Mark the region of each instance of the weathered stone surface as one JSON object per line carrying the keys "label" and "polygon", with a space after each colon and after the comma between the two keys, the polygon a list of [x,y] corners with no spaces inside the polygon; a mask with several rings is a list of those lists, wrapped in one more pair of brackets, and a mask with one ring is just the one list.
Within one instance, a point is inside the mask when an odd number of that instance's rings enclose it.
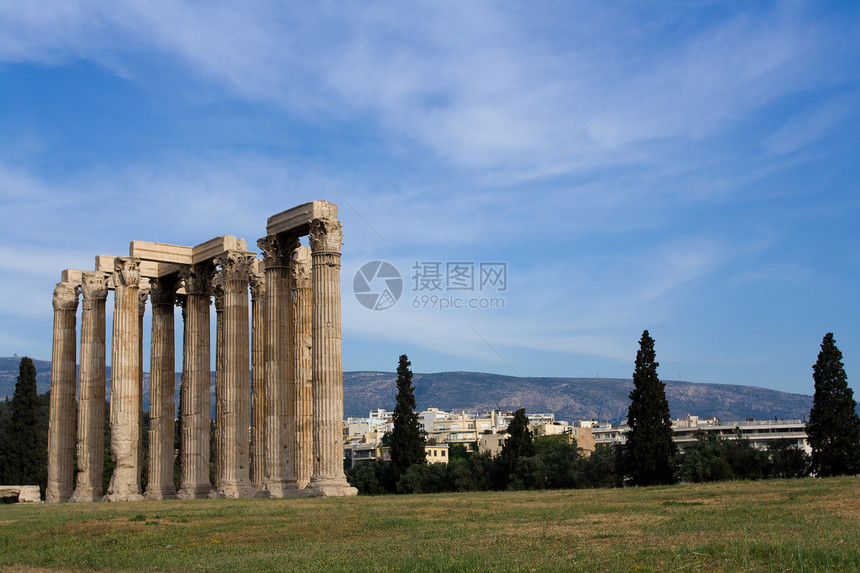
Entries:
{"label": "weathered stone surface", "polygon": [[163,243],[140,241],[135,240],[130,243],[130,256],[150,261],[165,263],[171,263],[183,265],[189,265],[193,264],[193,247],[175,245]]}
{"label": "weathered stone surface", "polygon": [[[340,423],[343,412],[339,271],[342,233],[335,204],[316,200],[268,218],[268,235],[259,241],[265,259],[256,261],[243,240],[226,234],[192,247],[140,241],[130,242],[130,257],[96,256],[95,272],[66,269],[54,295],[55,323],[49,433],[47,501],[90,501],[100,499],[103,443],[106,299],[108,289],[114,290],[111,399],[110,403],[111,453],[116,465],[105,501],[141,500],[143,404],[142,387],[143,328],[147,297],[152,297],[150,445],[146,499],[222,497],[269,496],[354,495],[343,474]],[[180,302],[184,322],[181,427],[181,488],[175,493],[172,479],[174,447],[174,300]],[[216,488],[209,482],[209,314],[212,294],[216,296]],[[75,432],[75,311],[80,287],[84,290],[81,343],[80,421]],[[75,434],[78,448],[78,488],[71,492]],[[310,233],[311,249],[300,246],[299,237]],[[251,295],[252,326],[249,331],[249,286]]]}
{"label": "weathered stone surface", "polygon": [[74,284],[79,285],[81,284],[83,275],[86,271],[79,270],[75,269],[64,269],[61,273],[61,282]]}
{"label": "weathered stone surface", "polygon": [[223,413],[225,367],[224,358],[224,292],[223,277],[216,272],[213,282],[213,296],[216,319],[216,341],[215,348],[216,353],[215,362],[216,366],[215,383],[215,411],[214,428],[215,450],[215,469],[213,487],[210,497],[215,497],[221,480],[222,460],[224,452],[223,445],[223,432],[224,428]]}
{"label": "weathered stone surface", "polygon": [[255,258],[250,280],[250,288],[252,305],[251,364],[251,431],[250,476],[255,489],[259,491],[262,486],[265,473],[265,320],[265,292],[266,288],[263,261]]}
{"label": "weathered stone surface", "polygon": [[210,380],[210,300],[212,289],[212,264],[208,262],[190,266],[182,275],[186,294],[183,314],[185,318],[182,385],[181,390],[182,409],[180,413],[181,423],[181,485],[177,497],[181,499],[207,498],[212,488],[209,479],[209,434],[210,412],[209,388]]}
{"label": "weathered stone surface", "polygon": [[140,323],[140,302],[139,291],[140,279],[139,260],[129,257],[116,257],[115,268],[112,278],[115,293],[113,326],[110,411],[111,439],[111,455],[116,464],[105,499],[107,501],[134,501],[143,499],[140,483],[141,412]]}
{"label": "weathered stone surface", "polygon": [[77,461],[78,471],[76,487],[71,502],[98,501],[103,496],[105,396],[106,333],[106,300],[108,292],[107,283],[109,275],[99,272],[87,272],[82,275],[82,295],[79,403],[79,415],[77,431]]}
{"label": "weathered stone surface", "polygon": [[210,262],[224,253],[228,251],[247,251],[246,245],[245,241],[234,236],[226,235],[217,237],[199,245],[193,247],[192,261],[194,265]]}
{"label": "weathered stone surface", "polygon": [[19,503],[41,503],[41,500],[39,486],[2,485],[0,485],[0,498],[13,497],[17,497]]}
{"label": "weathered stone surface", "polygon": [[39,486],[21,486],[21,489],[18,498],[19,503],[41,503],[41,500]]}
{"label": "weathered stone surface", "polygon": [[248,287],[254,259],[253,252],[229,251],[216,260],[223,289],[223,323],[221,327],[222,374],[219,390],[223,395],[220,399],[219,426],[219,477],[216,493],[217,497],[251,497],[255,491],[250,481],[249,438],[248,430],[250,407],[249,369],[250,365],[249,348],[249,322]]}
{"label": "weathered stone surface", "polygon": [[[138,271],[141,278],[157,278],[164,275],[177,272],[178,266],[174,264],[168,264],[151,261],[139,261]],[[99,255],[95,257],[95,270],[98,272],[112,273],[115,265],[115,260],[119,257],[104,255]],[[109,288],[113,288],[113,284],[109,284]]]}
{"label": "weathered stone surface", "polygon": [[289,331],[290,318],[288,265],[292,252],[299,244],[297,236],[284,236],[278,237],[270,235],[257,241],[264,255],[266,287],[265,364],[266,467],[260,496],[283,497],[296,488],[293,464],[293,443],[288,427],[290,410],[295,408],[288,396],[290,394]]}
{"label": "weathered stone surface", "polygon": [[333,496],[356,495],[358,490],[349,486],[344,473],[342,459],[343,454],[341,426],[343,415],[342,340],[340,281],[340,248],[342,244],[342,224],[337,220],[317,219],[310,223],[310,241],[312,257],[312,282],[313,300],[312,323],[312,360],[314,460],[313,474],[307,487],[317,495]]}
{"label": "weathered stone surface", "polygon": [[68,282],[61,282],[56,285],[53,298],[54,318],[52,356],[51,391],[49,409],[49,419],[46,502],[67,502],[73,493],[73,459],[75,443],[76,406],[75,402],[76,384],[76,312],[80,285]]}
{"label": "weathered stone surface", "polygon": [[290,209],[269,217],[267,221],[267,234],[273,236],[284,234],[299,235],[304,235],[308,233],[309,227],[313,220],[337,220],[337,205],[326,200],[317,200]]}
{"label": "weathered stone surface", "polygon": [[175,379],[174,334],[174,304],[177,279],[175,275],[153,280],[151,284],[152,318],[150,365],[150,393],[149,468],[148,481],[145,495],[146,499],[175,499],[176,493],[173,478],[174,446],[174,419],[175,405],[174,401]]}
{"label": "weathered stone surface", "polygon": [[290,270],[291,274],[292,333],[291,337],[292,347],[293,377],[295,401],[295,470],[297,486],[305,489],[313,472],[313,409],[312,376],[312,306],[311,253],[308,247],[302,246],[295,249]]}

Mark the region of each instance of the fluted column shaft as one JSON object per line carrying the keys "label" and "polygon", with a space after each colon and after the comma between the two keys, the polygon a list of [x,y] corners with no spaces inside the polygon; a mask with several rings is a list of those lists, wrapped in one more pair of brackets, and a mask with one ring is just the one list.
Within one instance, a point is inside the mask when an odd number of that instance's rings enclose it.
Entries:
{"label": "fluted column shaft", "polygon": [[53,298],[54,317],[52,355],[51,390],[49,409],[48,458],[46,498],[46,502],[64,502],[69,500],[72,494],[73,474],[73,458],[75,442],[76,316],[78,300],[78,286],[68,282],[59,282],[55,288]]}
{"label": "fluted column shaft", "polygon": [[224,290],[223,325],[223,364],[224,372],[221,387],[223,394],[221,418],[222,427],[221,436],[222,451],[218,497],[248,497],[255,493],[250,481],[249,450],[249,427],[250,405],[249,370],[250,365],[249,346],[249,307],[248,286],[254,254],[239,251],[230,251],[216,261]]}
{"label": "fluted column shaft", "polygon": [[186,289],[184,339],[181,427],[181,487],[176,496],[181,499],[207,498],[211,490],[209,475],[210,372],[210,326],[209,313],[212,271],[210,263],[202,263],[193,266],[182,274]]}
{"label": "fluted column shaft", "polygon": [[139,315],[138,326],[138,362],[139,366],[138,383],[140,390],[138,394],[138,466],[142,471],[144,459],[143,442],[144,431],[145,425],[143,403],[143,360],[144,318],[150,286],[149,281],[142,278],[138,295],[138,311]]}
{"label": "fluted column shaft", "polygon": [[150,293],[152,304],[152,310],[149,421],[150,419],[148,481],[145,495],[146,499],[175,499],[176,493],[173,477],[175,399],[174,305],[176,286],[176,279],[174,275],[153,280]]}
{"label": "fluted column shaft", "polygon": [[291,294],[292,316],[291,324],[292,362],[292,369],[295,391],[295,471],[298,488],[307,487],[313,472],[313,403],[312,380],[312,306],[311,255],[309,247],[301,246],[294,251],[291,267]]}
{"label": "fluted column shaft", "polygon": [[216,355],[215,360],[216,364],[215,383],[215,410],[214,429],[215,447],[213,496],[220,485],[224,451],[223,440],[224,426],[223,422],[224,380],[225,373],[224,354],[224,289],[219,276],[216,275],[213,293],[216,321],[216,340],[215,349]]}
{"label": "fluted column shaft", "polygon": [[253,485],[258,491],[262,486],[265,470],[265,361],[265,278],[261,260],[254,260],[254,267],[250,280],[252,325],[251,342],[251,439],[250,462],[250,477]]}
{"label": "fluted column shaft", "polygon": [[312,323],[312,367],[314,438],[314,456],[313,473],[308,488],[318,495],[355,495],[358,491],[348,485],[343,469],[342,423],[343,413],[343,381],[341,340],[342,336],[340,284],[340,249],[342,242],[342,224],[337,220],[315,219],[310,223],[310,239],[312,258],[312,282],[313,300]]}
{"label": "fluted column shaft", "polygon": [[139,260],[131,257],[116,257],[113,278],[115,298],[112,345],[110,418],[111,432],[111,453],[116,465],[105,499],[111,501],[142,500],[140,481],[140,471],[138,451],[140,439],[140,388],[139,271]]}
{"label": "fluted column shaft", "polygon": [[71,502],[99,501],[103,494],[106,349],[106,320],[107,276],[100,272],[86,272],[82,278],[82,296],[79,402],[79,411],[77,433],[77,461],[78,471],[76,487]]}
{"label": "fluted column shaft", "polygon": [[297,237],[278,237],[270,235],[259,240],[258,244],[264,256],[266,288],[265,319],[265,346],[264,351],[265,373],[265,473],[261,494],[281,498],[296,486],[288,481],[292,468],[288,467],[291,447],[291,437],[288,432],[288,417],[287,384],[289,372],[289,356],[287,344],[289,332],[289,298],[288,265],[291,252],[298,242]]}

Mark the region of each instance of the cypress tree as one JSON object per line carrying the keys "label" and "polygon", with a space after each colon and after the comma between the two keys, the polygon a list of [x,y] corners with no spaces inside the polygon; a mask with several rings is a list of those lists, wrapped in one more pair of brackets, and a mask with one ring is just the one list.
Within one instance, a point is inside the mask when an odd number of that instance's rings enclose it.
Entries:
{"label": "cypress tree", "polygon": [[500,455],[505,462],[510,473],[515,470],[518,460],[522,457],[530,457],[535,455],[535,448],[532,434],[528,427],[528,421],[525,408],[520,408],[515,412],[514,417],[507,429],[508,437],[506,438]]}
{"label": "cypress tree", "polygon": [[847,378],[842,361],[842,355],[835,343],[833,333],[827,333],[822,341],[821,350],[813,367],[814,391],[813,403],[806,429],[812,452],[812,467],[814,472],[821,477],[853,473],[858,471],[857,453],[860,448],[860,419],[857,414],[853,391],[847,386]]}
{"label": "cypress tree", "polygon": [[416,404],[412,382],[411,364],[406,355],[400,355],[397,371],[397,389],[396,404],[393,416],[393,429],[391,434],[390,447],[391,462],[395,484],[411,465],[418,463],[426,463],[425,450],[425,439],[421,434],[417,416],[415,412]]}
{"label": "cypress tree", "polygon": [[628,412],[628,420],[629,430],[626,447],[626,475],[631,478],[633,485],[644,485],[670,484],[675,482],[673,457],[677,451],[673,438],[668,402],[665,393],[665,384],[658,379],[654,341],[645,329],[640,340],[640,348],[637,353],[633,376],[634,388],[630,394],[631,403]]}
{"label": "cypress tree", "polygon": [[12,402],[12,414],[6,429],[6,433],[0,454],[0,469],[4,483],[19,485],[40,485],[44,491],[47,479],[47,471],[46,430],[40,421],[39,413],[41,405],[41,399],[37,393],[36,370],[31,358],[23,357],[19,364],[19,373]]}

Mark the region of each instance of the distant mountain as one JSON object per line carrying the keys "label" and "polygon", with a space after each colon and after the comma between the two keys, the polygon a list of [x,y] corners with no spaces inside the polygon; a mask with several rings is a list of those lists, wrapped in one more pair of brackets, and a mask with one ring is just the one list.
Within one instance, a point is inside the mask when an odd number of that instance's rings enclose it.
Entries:
{"label": "distant mountain", "polygon": [[[618,422],[625,418],[629,404],[629,394],[633,387],[632,379],[578,378],[527,378],[468,372],[445,372],[429,374],[414,373],[413,380],[417,405],[420,410],[432,406],[444,410],[488,411],[492,409],[511,410],[523,407],[529,412],[554,413],[557,419],[571,421],[585,419]],[[749,386],[710,384],[665,380],[672,418],[689,415],[716,416],[724,420],[787,418],[805,419],[812,405],[812,397]],[[396,374],[381,372],[344,372],[345,416],[366,416],[368,412],[377,408],[393,409],[396,395]]]}
{"label": "distant mountain", "polygon": [[[558,419],[570,421],[585,419],[619,422],[626,416],[632,379],[578,378],[528,378],[469,372],[444,372],[427,374],[415,373],[413,378],[418,409],[434,407],[448,411],[486,412],[492,409],[513,410],[523,407],[530,413],[554,413]],[[791,418],[805,419],[812,404],[812,397],[747,386],[665,381],[672,417],[677,418],[689,415],[716,416],[724,420]],[[378,408],[393,410],[396,393],[396,374],[388,372],[344,372],[344,416],[361,417]],[[20,357],[0,358],[0,398],[13,396]],[[50,362],[35,360],[39,393],[45,393],[50,387]],[[144,408],[148,410],[149,374],[144,372]],[[177,407],[180,375],[176,373],[176,399]],[[211,375],[210,387],[214,388],[214,371]]]}
{"label": "distant mountain", "polygon": [[[0,399],[7,397],[11,400],[15,390],[21,357],[0,357]],[[33,359],[33,361],[37,374],[37,387],[40,394],[47,392],[50,388],[51,368],[51,362]]]}

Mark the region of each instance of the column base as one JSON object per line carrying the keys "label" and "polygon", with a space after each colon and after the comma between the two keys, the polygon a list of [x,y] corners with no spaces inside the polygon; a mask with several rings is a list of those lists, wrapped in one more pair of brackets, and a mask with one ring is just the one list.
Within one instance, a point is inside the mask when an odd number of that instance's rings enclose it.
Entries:
{"label": "column base", "polygon": [[263,484],[262,488],[255,495],[255,497],[271,497],[275,498],[294,497],[294,492],[299,491],[296,482],[283,480],[279,480],[277,481],[271,481]]}
{"label": "column base", "polygon": [[176,499],[208,499],[213,488],[208,484],[204,485],[184,487],[176,494]]}
{"label": "column base", "polygon": [[348,486],[308,486],[304,491],[308,491],[308,496],[339,497],[356,496],[358,492],[357,488],[352,487],[347,485]]}
{"label": "column base", "polygon": [[103,494],[101,491],[97,491],[93,488],[86,488],[84,489],[76,489],[69,501],[74,503],[81,502],[99,502],[103,500]]}
{"label": "column base", "polygon": [[256,496],[257,491],[252,485],[237,485],[222,485],[211,493],[209,497],[218,499],[231,498],[250,498]]}
{"label": "column base", "polygon": [[63,503],[69,501],[73,493],[71,489],[67,490],[59,491],[55,489],[53,491],[50,487],[46,490],[45,501],[47,503]]}
{"label": "column base", "polygon": [[148,488],[144,494],[145,500],[156,500],[177,499],[177,494],[174,488],[162,488],[160,489]]}
{"label": "column base", "polygon": [[356,496],[358,492],[356,488],[352,487],[345,479],[322,479],[316,480],[312,478],[305,491],[309,491],[312,496],[338,497],[349,496]]}
{"label": "column base", "polygon": [[111,502],[134,501],[144,501],[145,499],[143,495],[137,493],[131,494],[121,494],[109,493],[102,498],[102,501]]}

